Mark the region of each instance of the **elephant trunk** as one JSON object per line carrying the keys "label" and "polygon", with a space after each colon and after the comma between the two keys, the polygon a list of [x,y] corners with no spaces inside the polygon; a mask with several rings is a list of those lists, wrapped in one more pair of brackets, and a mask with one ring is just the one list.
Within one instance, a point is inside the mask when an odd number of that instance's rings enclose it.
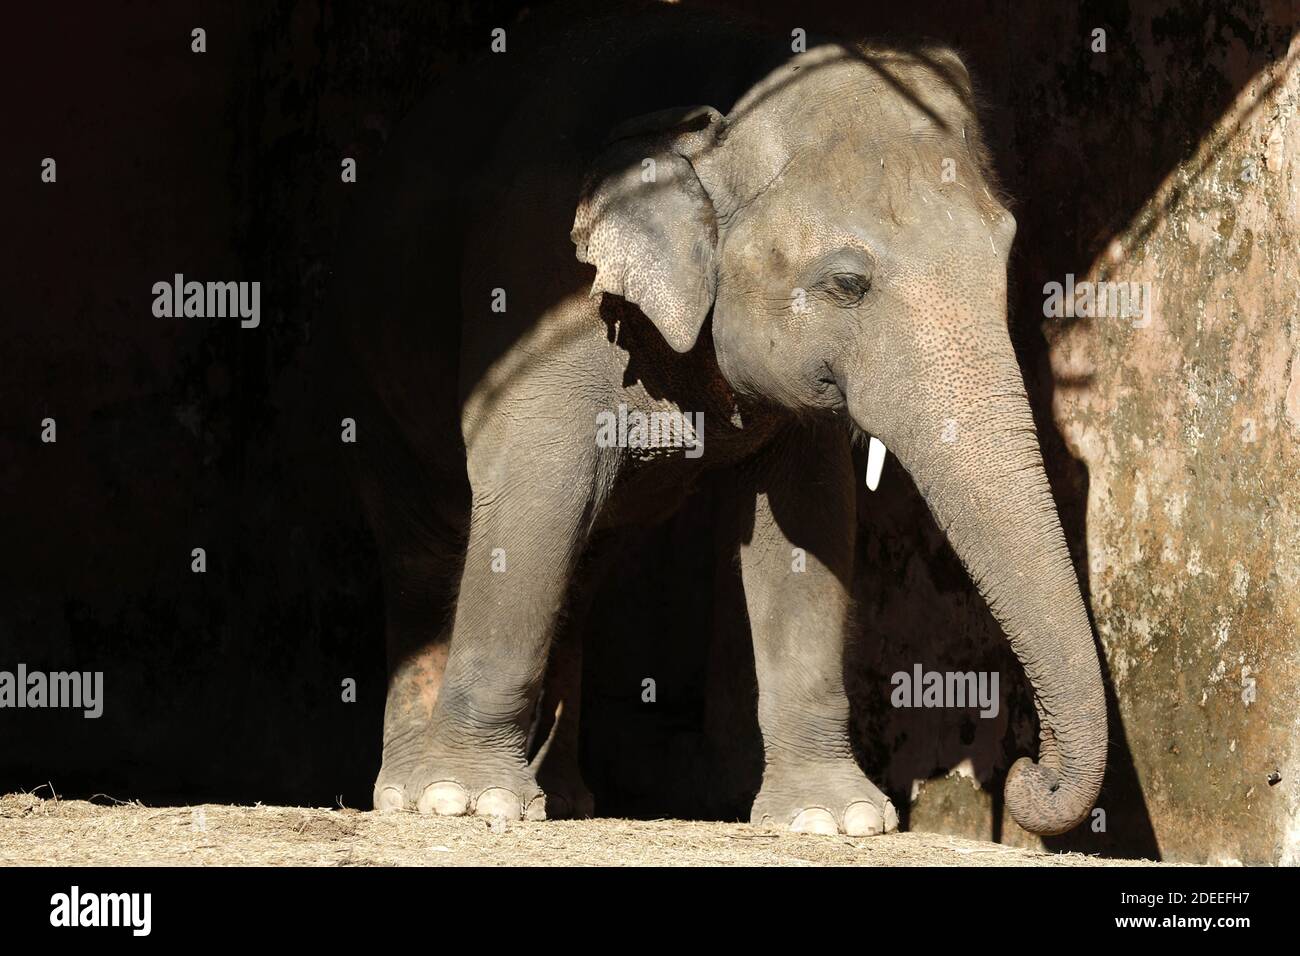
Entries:
{"label": "elephant trunk", "polygon": [[911,429],[894,450],[926,498],[931,511],[1006,634],[1031,683],[1040,725],[1040,762],[1021,757],[1012,767],[1005,786],[1006,803],[1018,825],[1036,834],[1059,834],[1077,825],[1093,806],[1102,784],[1107,747],[1106,705],[1093,635],[1045,473],[1019,369],[1008,368],[996,377],[1001,383],[981,409],[980,425],[952,431],[933,441],[920,441]]}

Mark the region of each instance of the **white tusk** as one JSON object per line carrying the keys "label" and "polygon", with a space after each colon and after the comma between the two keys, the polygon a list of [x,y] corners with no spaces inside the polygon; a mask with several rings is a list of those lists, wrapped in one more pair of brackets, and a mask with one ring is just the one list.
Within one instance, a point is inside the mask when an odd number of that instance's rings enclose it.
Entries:
{"label": "white tusk", "polygon": [[869,490],[875,491],[878,487],[886,456],[886,446],[878,439],[873,436],[869,440],[868,458],[866,470],[866,485]]}

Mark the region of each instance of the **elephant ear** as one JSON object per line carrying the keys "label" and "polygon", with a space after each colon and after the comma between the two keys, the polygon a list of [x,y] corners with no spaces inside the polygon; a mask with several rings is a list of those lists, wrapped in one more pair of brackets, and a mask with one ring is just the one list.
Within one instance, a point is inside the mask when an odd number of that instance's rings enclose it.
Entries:
{"label": "elephant ear", "polygon": [[590,294],[611,293],[639,306],[675,351],[690,352],[713,303],[717,284],[717,226],[714,207],[692,164],[694,159],[717,145],[723,117],[709,106],[664,111],[633,119],[614,130],[586,178],[571,234],[579,261],[596,266],[597,273]]}

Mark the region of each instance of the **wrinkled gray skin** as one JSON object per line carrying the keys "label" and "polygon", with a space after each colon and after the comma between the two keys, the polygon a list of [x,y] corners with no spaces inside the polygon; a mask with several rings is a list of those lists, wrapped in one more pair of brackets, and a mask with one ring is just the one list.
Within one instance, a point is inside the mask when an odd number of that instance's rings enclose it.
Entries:
{"label": "wrinkled gray skin", "polygon": [[[705,469],[732,469],[731,513],[752,632],[766,768],[752,819],[810,832],[879,833],[897,827],[897,813],[852,758],[842,663],[855,541],[852,429],[878,437],[908,470],[1005,631],[1033,686],[1041,725],[1040,762],[1020,759],[1005,784],[1009,810],[1031,832],[1060,833],[1083,819],[1100,790],[1107,739],[1103,693],[1092,635],[1045,475],[1006,320],[1006,264],[1016,225],[987,182],[965,68],[947,51],[856,51],[824,44],[798,56],[677,10],[653,10],[643,21],[623,16],[550,41],[516,30],[509,49],[419,110],[390,145],[361,206],[358,241],[340,283],[344,413],[357,419],[361,489],[384,564],[391,677],[375,808],[538,818],[590,813],[576,758],[582,610],[600,566],[598,547],[628,525],[670,515]],[[596,413],[617,408],[704,412],[705,454],[596,447]],[[506,312],[492,311],[492,289],[506,290]],[[807,552],[807,571],[792,571],[794,548]]]}

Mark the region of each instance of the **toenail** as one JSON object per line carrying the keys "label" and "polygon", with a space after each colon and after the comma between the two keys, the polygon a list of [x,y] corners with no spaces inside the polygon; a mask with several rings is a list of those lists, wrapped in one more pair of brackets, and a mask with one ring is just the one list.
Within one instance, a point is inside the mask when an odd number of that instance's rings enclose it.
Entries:
{"label": "toenail", "polygon": [[475,802],[474,813],[479,816],[502,816],[512,820],[518,820],[521,816],[521,806],[519,798],[512,792],[503,788],[490,788],[481,793]]}
{"label": "toenail", "polygon": [[425,788],[417,804],[417,809],[422,813],[433,813],[438,815],[455,816],[467,814],[469,806],[469,796],[462,786],[452,781],[443,781],[432,784]]}
{"label": "toenail", "polygon": [[818,807],[802,810],[791,823],[791,830],[795,832],[825,835],[834,835],[839,832],[834,817],[828,810]]}
{"label": "toenail", "polygon": [[382,788],[375,800],[375,810],[382,813],[404,809],[405,801],[402,791],[392,786]]}
{"label": "toenail", "polygon": [[879,810],[869,802],[861,801],[851,804],[844,812],[844,825],[845,833],[851,836],[875,836],[885,831],[884,818]]}
{"label": "toenail", "polygon": [[566,819],[573,816],[573,809],[568,800],[561,796],[542,796],[533,796],[533,799],[528,801],[528,809],[524,810],[524,819]]}

